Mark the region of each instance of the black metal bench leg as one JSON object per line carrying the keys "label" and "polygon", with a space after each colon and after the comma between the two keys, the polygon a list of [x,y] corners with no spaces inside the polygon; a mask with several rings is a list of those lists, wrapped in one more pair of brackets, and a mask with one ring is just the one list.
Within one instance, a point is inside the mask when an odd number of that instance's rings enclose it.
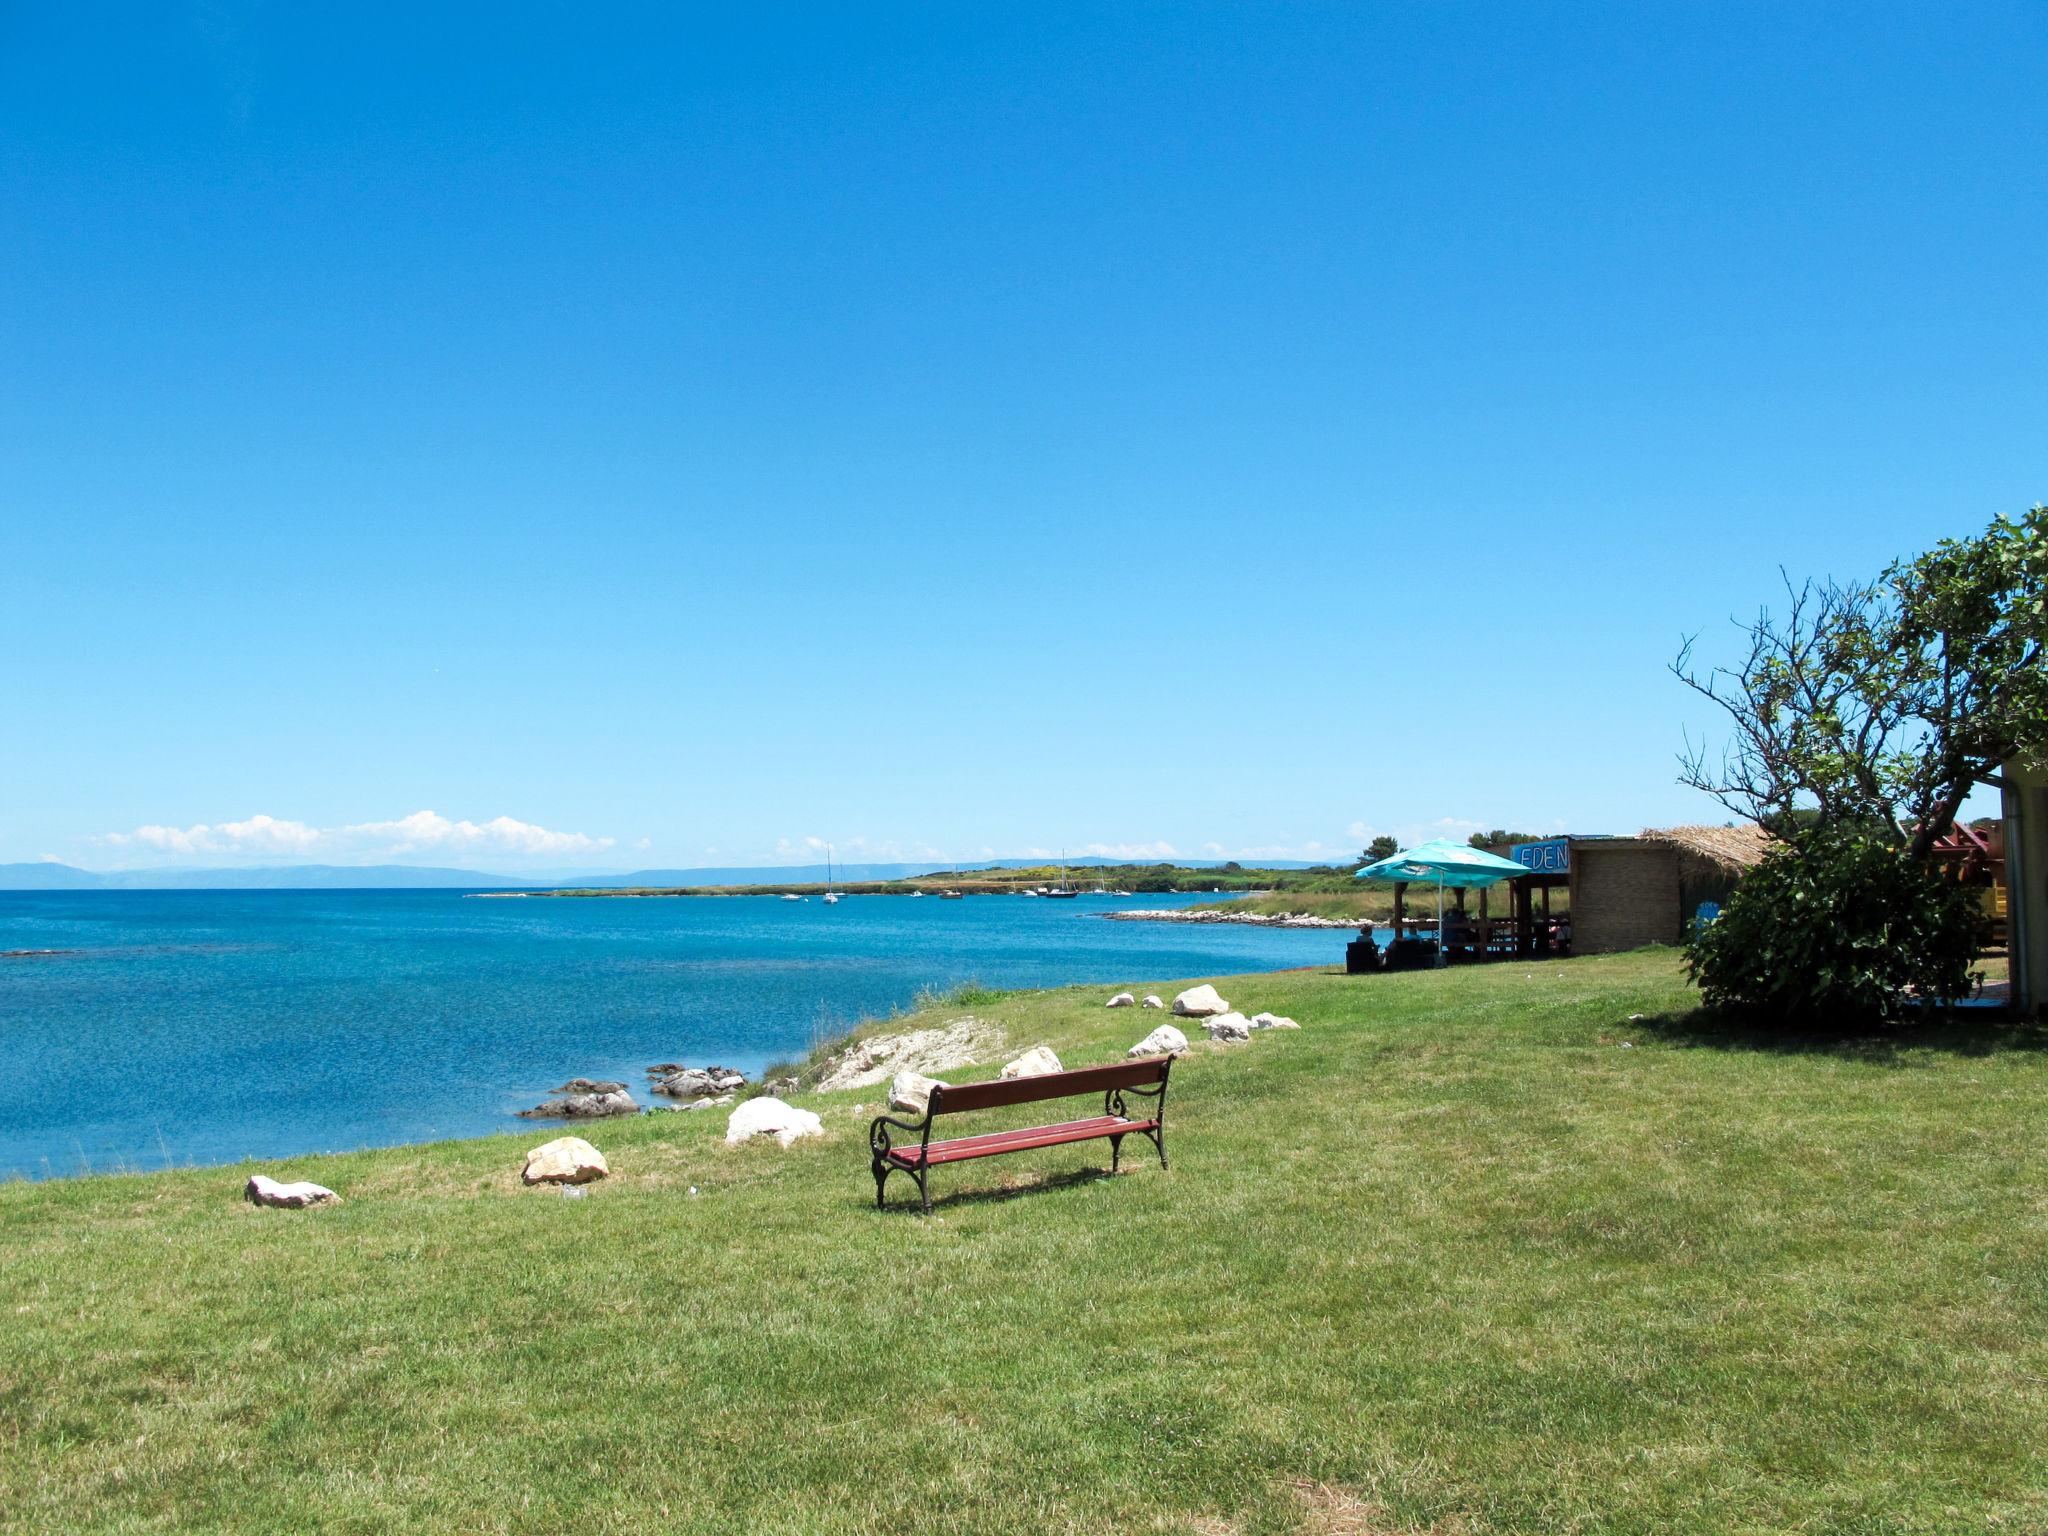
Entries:
{"label": "black metal bench leg", "polygon": [[884,1207],[884,1189],[890,1169],[887,1165],[876,1161],[871,1170],[876,1184],[876,1199],[878,1211]]}
{"label": "black metal bench leg", "polygon": [[1162,1170],[1166,1169],[1168,1165],[1167,1154],[1164,1146],[1163,1126],[1149,1134],[1154,1142],[1159,1154]]}
{"label": "black metal bench leg", "polygon": [[928,1169],[920,1169],[917,1176],[922,1199],[923,1213],[928,1216],[931,1211],[931,1200],[928,1187]]}
{"label": "black metal bench leg", "polygon": [[1122,1135],[1115,1135],[1110,1137],[1112,1148],[1112,1174],[1119,1172]]}

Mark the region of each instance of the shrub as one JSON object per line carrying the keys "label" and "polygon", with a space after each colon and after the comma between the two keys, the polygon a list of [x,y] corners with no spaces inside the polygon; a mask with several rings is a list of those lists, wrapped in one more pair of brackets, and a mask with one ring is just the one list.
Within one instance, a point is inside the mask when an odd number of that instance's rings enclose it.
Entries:
{"label": "shrub", "polygon": [[1973,892],[1952,883],[1869,829],[1848,827],[1776,847],[1742,879],[1717,920],[1697,932],[1687,946],[1687,967],[1708,1006],[1784,1024],[1831,1030],[1896,1019],[1911,995],[1945,1004],[1968,994],[1970,966],[1984,936],[1985,919]]}

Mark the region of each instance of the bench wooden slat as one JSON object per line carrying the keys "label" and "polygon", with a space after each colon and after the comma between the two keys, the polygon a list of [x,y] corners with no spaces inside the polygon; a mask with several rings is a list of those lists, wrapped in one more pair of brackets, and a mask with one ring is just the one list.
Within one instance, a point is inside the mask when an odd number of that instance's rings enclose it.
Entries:
{"label": "bench wooden slat", "polygon": [[945,1087],[932,1093],[930,1107],[931,1115],[967,1112],[1153,1084],[1165,1080],[1170,1057],[1161,1055],[1113,1065],[981,1083]]}
{"label": "bench wooden slat", "polygon": [[1158,1120],[1135,1120],[1111,1115],[1076,1121],[988,1134],[932,1143],[926,1148],[906,1147],[891,1150],[890,1160],[905,1168],[944,1163],[1116,1135],[1145,1132],[1158,1128]]}

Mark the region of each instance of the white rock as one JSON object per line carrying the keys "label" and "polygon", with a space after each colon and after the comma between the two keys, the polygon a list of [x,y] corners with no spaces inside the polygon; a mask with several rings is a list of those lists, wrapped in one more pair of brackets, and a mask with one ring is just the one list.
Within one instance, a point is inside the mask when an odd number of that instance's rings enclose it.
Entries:
{"label": "white rock", "polygon": [[1121,992],[1110,998],[1105,1006],[1112,1008],[1133,1006],[1137,1003],[1134,995],[1128,992]]}
{"label": "white rock", "polygon": [[896,1071],[909,1068],[932,1074],[986,1060],[1003,1047],[1001,1031],[970,1016],[951,1021],[942,1027],[916,1031],[904,1035],[873,1037],[851,1045],[834,1058],[816,1086],[823,1092],[860,1088],[888,1081]]}
{"label": "white rock", "polygon": [[1206,1019],[1203,1027],[1211,1041],[1235,1042],[1248,1040],[1251,1032],[1251,1024],[1241,1013],[1227,1012],[1219,1016]]}
{"label": "white rock", "polygon": [[1249,1021],[1250,1028],[1255,1031],[1265,1029],[1278,1029],[1291,1030],[1300,1028],[1297,1022],[1291,1018],[1266,1012],[1262,1012],[1252,1016]]}
{"label": "white rock", "polygon": [[764,1096],[747,1101],[736,1108],[729,1118],[726,1139],[728,1143],[738,1143],[760,1135],[772,1136],[785,1148],[800,1138],[823,1134],[822,1121],[817,1114],[790,1105],[772,1096]]}
{"label": "white rock", "polygon": [[1162,1024],[1129,1050],[1127,1056],[1136,1057],[1185,1052],[1188,1047],[1187,1036],[1178,1028],[1169,1024]]}
{"label": "white rock", "polygon": [[312,1182],[280,1182],[261,1174],[250,1177],[245,1187],[244,1196],[251,1204],[290,1209],[297,1209],[339,1202],[340,1197],[332,1190]]}
{"label": "white rock", "polygon": [[1050,1048],[1041,1045],[1033,1048],[1004,1066],[999,1075],[1001,1079],[1009,1079],[1040,1076],[1061,1072],[1062,1068],[1058,1058]]}
{"label": "white rock", "polygon": [[1142,1001],[1142,1007],[1149,1009],[1162,1009],[1166,1006],[1162,999],[1155,995],[1147,995]]}
{"label": "white rock", "polygon": [[934,1088],[947,1086],[943,1081],[907,1069],[896,1074],[889,1091],[889,1109],[919,1116],[923,1115],[928,1111],[930,1094]]}
{"label": "white rock", "polygon": [[1176,996],[1171,1009],[1178,1016],[1203,1018],[1227,1014],[1231,1007],[1211,985],[1204,984],[1184,991]]}
{"label": "white rock", "polygon": [[584,1139],[564,1136],[528,1151],[522,1177],[525,1183],[581,1184],[608,1176],[609,1167],[601,1152]]}

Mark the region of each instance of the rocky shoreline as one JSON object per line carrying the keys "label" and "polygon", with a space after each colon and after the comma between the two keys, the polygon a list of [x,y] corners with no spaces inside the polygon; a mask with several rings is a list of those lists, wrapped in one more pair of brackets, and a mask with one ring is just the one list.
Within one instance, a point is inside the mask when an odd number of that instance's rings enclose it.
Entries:
{"label": "rocky shoreline", "polygon": [[1329,918],[1304,913],[1284,914],[1267,914],[1195,909],[1138,909],[1099,914],[1107,920],[1164,922],[1186,924],[1212,924],[1302,929],[1356,930],[1364,920]]}
{"label": "rocky shoreline", "polygon": [[[665,1062],[645,1069],[653,1093],[688,1102],[658,1108],[693,1110],[733,1103],[738,1090],[748,1085],[744,1073],[722,1066],[695,1068],[676,1062]],[[624,1083],[578,1076],[553,1089],[558,1096],[532,1108],[515,1112],[523,1119],[581,1119],[640,1114],[644,1111]],[[768,1084],[771,1093],[778,1085]]]}

